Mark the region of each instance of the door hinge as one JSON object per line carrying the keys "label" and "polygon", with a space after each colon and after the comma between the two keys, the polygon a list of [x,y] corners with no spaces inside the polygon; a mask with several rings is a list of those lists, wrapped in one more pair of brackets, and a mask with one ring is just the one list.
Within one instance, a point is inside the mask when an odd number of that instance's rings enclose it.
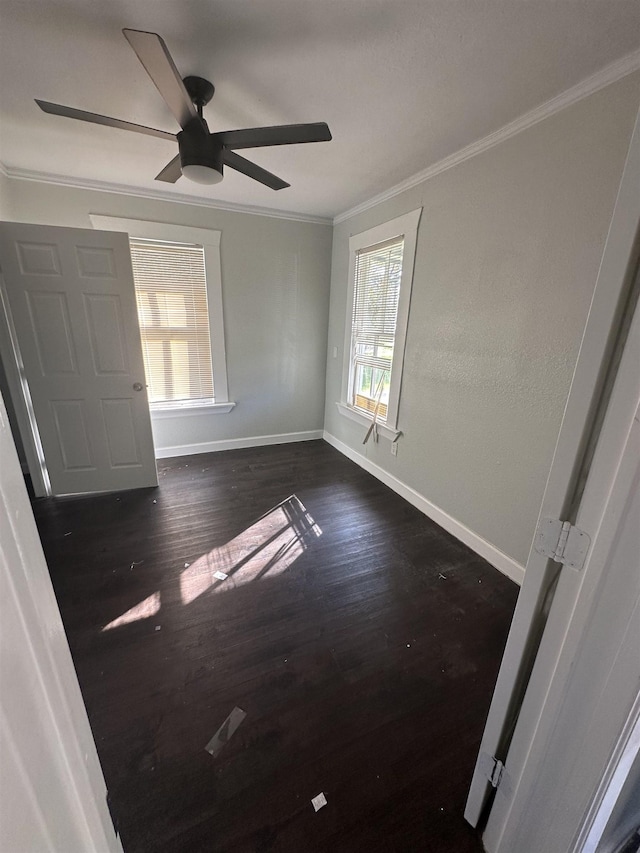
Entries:
{"label": "door hinge", "polygon": [[504,763],[487,753],[482,753],[479,759],[479,764],[480,768],[493,788],[497,789],[502,779],[504,770]]}
{"label": "door hinge", "polygon": [[536,532],[535,543],[535,551],[553,560],[576,570],[582,569],[588,552],[591,540],[588,534],[568,522],[555,519],[543,519],[540,523]]}

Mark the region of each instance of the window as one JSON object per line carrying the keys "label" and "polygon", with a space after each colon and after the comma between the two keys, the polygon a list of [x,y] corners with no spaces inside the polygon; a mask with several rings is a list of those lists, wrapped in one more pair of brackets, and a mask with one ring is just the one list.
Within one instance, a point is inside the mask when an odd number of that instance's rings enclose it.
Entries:
{"label": "window", "polygon": [[229,401],[228,392],[224,333],[220,255],[220,232],[210,229],[89,214],[94,228],[127,232],[129,236],[143,350],[152,415],[157,418],[212,412],[223,413],[231,411],[235,404]]}
{"label": "window", "polygon": [[404,237],[400,236],[385,243],[359,250],[355,255],[355,276],[352,318],[351,373],[349,404],[355,408],[368,413],[377,411],[377,418],[382,422],[387,420],[389,393],[404,245]]}
{"label": "window", "polygon": [[203,246],[175,243],[170,243],[130,238],[131,255],[149,400],[150,404],[185,403],[214,403],[214,395],[204,253]]}
{"label": "window", "polygon": [[397,419],[405,340],[418,226],[421,208],[361,234],[353,236],[350,240],[349,292],[343,380],[343,398],[338,407],[342,413],[363,423],[370,423],[374,417],[382,432],[393,438],[397,436]]}

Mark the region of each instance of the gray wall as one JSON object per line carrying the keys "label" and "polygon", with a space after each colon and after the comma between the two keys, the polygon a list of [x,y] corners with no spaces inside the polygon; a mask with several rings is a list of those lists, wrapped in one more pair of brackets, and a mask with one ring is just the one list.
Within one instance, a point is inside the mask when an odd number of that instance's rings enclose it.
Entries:
{"label": "gray wall", "polygon": [[323,425],[327,331],[332,230],[330,225],[216,210],[195,206],[57,186],[38,182],[11,180],[13,220],[76,227],[91,227],[89,213],[144,219],[220,230],[225,333],[230,398],[238,404],[231,413],[165,418],[153,422],[157,449],[210,442],[322,430]]}
{"label": "gray wall", "polygon": [[10,180],[0,171],[0,220],[11,220],[11,199]]}
{"label": "gray wall", "polygon": [[[493,148],[401,194],[337,225],[334,229],[325,426],[326,432],[378,465],[516,561],[526,561],[594,285],[639,100],[640,75],[634,74],[574,105]],[[339,414],[334,404],[340,397],[346,309],[349,235],[358,233],[422,205],[398,424],[403,433],[395,459],[386,439],[362,447],[363,429]]]}

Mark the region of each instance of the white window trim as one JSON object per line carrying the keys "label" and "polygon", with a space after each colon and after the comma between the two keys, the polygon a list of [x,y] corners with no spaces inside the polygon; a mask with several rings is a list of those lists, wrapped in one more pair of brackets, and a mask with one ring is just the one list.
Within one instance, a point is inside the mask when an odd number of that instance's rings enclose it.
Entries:
{"label": "white window trim", "polygon": [[[364,413],[340,401],[335,403],[340,414],[358,424],[366,429],[371,426],[372,416],[368,416]],[[401,434],[400,430],[390,427],[388,424],[377,421],[376,426],[377,432],[385,437],[395,441]]]}
{"label": "white window trim", "polygon": [[155,405],[151,409],[153,417],[176,417],[192,414],[228,413],[236,405],[229,400],[223,313],[220,249],[221,232],[216,230],[158,222],[93,214],[88,215],[94,228],[103,230],[125,232],[131,237],[201,245],[204,251],[210,330],[215,403],[203,404]]}
{"label": "white window trim", "polygon": [[404,236],[403,260],[394,345],[394,351],[386,423],[377,423],[377,431],[394,441],[400,434],[397,425],[400,394],[404,361],[406,336],[413,278],[418,228],[422,207],[408,213],[361,233],[351,236],[349,240],[349,269],[341,399],[337,404],[340,413],[366,427],[370,426],[373,416],[355,409],[349,402],[353,299],[355,290],[356,252],[399,236]]}
{"label": "white window trim", "polygon": [[179,417],[207,414],[225,414],[231,411],[237,403],[231,402],[180,403],[175,405],[167,406],[155,404],[151,412],[153,419],[158,420],[166,418]]}

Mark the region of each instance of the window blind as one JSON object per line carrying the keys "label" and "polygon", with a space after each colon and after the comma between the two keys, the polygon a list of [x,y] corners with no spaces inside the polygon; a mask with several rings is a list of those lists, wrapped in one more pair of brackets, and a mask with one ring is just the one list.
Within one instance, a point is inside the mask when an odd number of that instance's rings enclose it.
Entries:
{"label": "window blind", "polygon": [[207,299],[204,251],[201,246],[130,238],[130,245],[139,321],[150,404],[188,404],[212,402],[214,398],[209,319]]}
{"label": "window blind", "polygon": [[358,251],[355,258],[355,279],[352,324],[351,382],[352,392],[351,405],[369,412],[373,411],[379,399],[378,416],[382,421],[386,418],[402,270],[404,237],[401,236]]}

